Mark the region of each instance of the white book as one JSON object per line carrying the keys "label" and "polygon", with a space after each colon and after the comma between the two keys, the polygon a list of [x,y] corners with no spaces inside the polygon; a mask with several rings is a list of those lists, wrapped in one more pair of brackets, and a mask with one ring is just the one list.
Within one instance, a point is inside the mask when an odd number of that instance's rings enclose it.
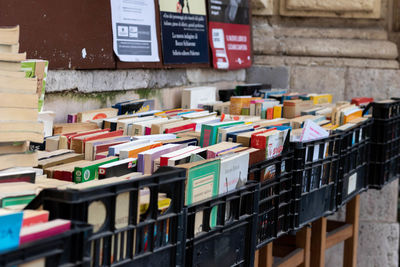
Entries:
{"label": "white book", "polygon": [[220,165],[219,188],[219,195],[234,190],[242,185],[244,185],[247,180],[248,176],[249,160],[249,153],[245,151],[239,153],[231,154],[226,157],[222,157],[220,160]]}
{"label": "white book", "polygon": [[132,139],[135,140],[142,140],[157,141],[168,140],[172,139],[176,139],[178,137],[174,134],[153,134],[155,135],[137,136],[133,136]]}
{"label": "white book", "polygon": [[109,156],[115,156],[119,154],[121,149],[126,149],[124,148],[135,146],[135,145],[146,144],[150,143],[150,141],[148,140],[136,140],[134,141],[125,143],[109,147]]}
{"label": "white book", "polygon": [[130,151],[142,148],[143,147],[158,143],[159,142],[154,142],[150,141],[142,144],[130,146],[125,147],[121,149],[120,149],[119,153],[119,157],[120,159],[124,159],[129,158],[129,155]]}
{"label": "white book", "polygon": [[204,103],[216,102],[216,87],[195,87],[193,88],[187,88],[182,91],[182,98],[181,107],[184,108],[189,109],[193,109],[198,108],[198,105]]}

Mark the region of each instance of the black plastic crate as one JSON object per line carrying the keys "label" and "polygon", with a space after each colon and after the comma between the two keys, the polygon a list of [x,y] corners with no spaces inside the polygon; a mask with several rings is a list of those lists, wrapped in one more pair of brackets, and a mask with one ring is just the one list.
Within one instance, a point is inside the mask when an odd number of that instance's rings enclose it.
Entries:
{"label": "black plastic crate", "polygon": [[371,134],[373,122],[373,118],[368,120],[341,133],[341,145],[340,143],[341,150],[339,172],[339,176],[337,184],[337,194],[336,199],[337,203],[337,207],[341,207],[354,197],[356,195],[367,190],[369,185],[368,180],[368,174],[369,158]]}
{"label": "black plastic crate", "polygon": [[292,142],[291,145],[294,152],[293,167],[293,202],[292,200],[293,228],[296,230],[301,228],[305,225],[321,217],[333,214],[337,210],[336,201],[336,189],[339,171],[340,148],[341,134],[334,134],[329,137],[308,142]]}
{"label": "black plastic crate", "polygon": [[389,103],[385,101],[379,101],[370,103],[366,108],[367,111],[371,106],[373,108],[372,117],[376,119],[387,119],[396,118],[400,117],[400,99],[393,99],[394,101],[393,103]]}
{"label": "black plastic crate", "polygon": [[[128,264],[138,266],[182,266],[184,259],[182,254],[184,250],[184,226],[186,214],[184,207],[184,196],[186,173],[184,169],[168,167],[162,167],[151,176],[118,182],[79,191],[70,189],[66,190],[47,189],[42,191],[39,196],[39,201],[33,202],[36,206],[42,203],[44,209],[49,210],[52,218],[60,218],[71,219],[94,224],[94,234],[89,238],[92,263],[91,266],[114,266]],[[138,204],[139,190],[148,187],[150,202],[145,214],[139,216]],[[158,199],[159,193],[164,193],[172,200],[167,211],[160,213],[158,209]]]}
{"label": "black plastic crate", "polygon": [[0,253],[0,266],[9,267],[24,264],[36,263],[40,265],[44,263],[46,267],[61,266],[90,266],[89,247],[86,241],[90,236],[92,232],[92,226],[86,224],[73,222],[69,231],[47,238],[28,243],[25,244],[16,249]]}
{"label": "black plastic crate", "polygon": [[[259,183],[250,180],[246,185],[239,189],[192,205],[188,207],[186,237],[186,267],[218,266],[220,267],[237,266],[242,266],[253,267],[256,242],[256,235],[255,235],[258,211],[259,189]],[[217,216],[216,224],[212,225],[210,221],[211,215],[214,209],[217,209]]]}
{"label": "black plastic crate", "polygon": [[249,178],[260,182],[260,193],[259,210],[257,224],[257,249],[261,248],[278,237],[289,232],[293,228],[291,210],[292,192],[292,175],[293,153],[288,152],[284,155],[258,163],[250,168],[249,173]]}
{"label": "black plastic crate", "polygon": [[371,103],[373,110],[372,115],[374,118],[374,122],[371,135],[370,156],[370,161],[368,173],[369,184],[369,188],[381,189],[384,186],[394,180],[399,178],[400,172],[400,161],[399,157],[400,153],[400,101],[396,100],[394,103],[376,102]]}

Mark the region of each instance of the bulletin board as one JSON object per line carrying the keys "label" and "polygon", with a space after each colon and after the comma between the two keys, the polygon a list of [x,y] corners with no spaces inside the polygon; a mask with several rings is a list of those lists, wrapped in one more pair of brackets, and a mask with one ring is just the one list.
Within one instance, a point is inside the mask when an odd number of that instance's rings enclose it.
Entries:
{"label": "bulletin board", "polygon": [[[159,7],[158,0],[155,0],[157,33],[158,35],[160,62],[155,63],[139,62],[120,62],[113,52],[113,43],[110,0],[27,0],[0,0],[0,26],[11,26],[20,25],[20,52],[27,52],[27,58],[36,59],[45,59],[50,61],[49,69],[76,69],[80,70],[103,69],[166,68],[210,68],[212,63],[182,64],[173,64],[163,65],[162,58]],[[210,52],[210,61],[212,61]]]}

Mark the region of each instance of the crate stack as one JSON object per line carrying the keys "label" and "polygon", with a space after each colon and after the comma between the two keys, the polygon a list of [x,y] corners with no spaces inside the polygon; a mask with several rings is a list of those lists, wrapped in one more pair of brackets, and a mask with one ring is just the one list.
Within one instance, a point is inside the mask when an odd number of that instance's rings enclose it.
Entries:
{"label": "crate stack", "polygon": [[370,188],[380,189],[385,185],[398,178],[400,174],[400,99],[395,99],[391,100],[379,101],[372,103],[372,115],[374,119],[373,129],[371,139],[370,167],[369,176],[369,180]]}
{"label": "crate stack", "polygon": [[19,47],[19,26],[14,27],[0,28],[0,127],[0,170],[15,167],[28,167],[37,166],[37,155],[29,150],[29,142],[43,143],[43,125],[38,122],[38,107],[37,78],[26,78],[24,73],[21,69],[21,62],[26,60],[26,53],[18,53]]}

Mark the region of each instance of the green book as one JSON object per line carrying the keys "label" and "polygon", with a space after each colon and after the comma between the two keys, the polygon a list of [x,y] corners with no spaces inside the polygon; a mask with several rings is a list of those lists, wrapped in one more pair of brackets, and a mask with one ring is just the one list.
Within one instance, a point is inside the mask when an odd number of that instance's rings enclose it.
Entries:
{"label": "green book", "polygon": [[43,110],[45,91],[46,82],[47,78],[48,66],[49,62],[45,60],[41,60],[34,59],[21,62],[21,70],[25,72],[26,79],[27,78],[37,78],[38,82],[38,87],[37,91],[39,99],[38,106],[38,111],[40,112]]}
{"label": "green book", "polygon": [[244,122],[242,121],[231,121],[229,122],[220,122],[208,124],[203,124],[201,129],[200,144],[201,147],[205,147],[213,145],[217,143],[218,132],[218,128],[231,125],[244,124]]}
{"label": "green book", "polygon": [[118,161],[119,159],[115,157],[112,158],[108,160],[94,161],[94,164],[82,167],[75,167],[73,177],[73,181],[76,183],[81,183],[93,180],[98,179],[98,170],[101,165],[107,164],[113,162]]}
{"label": "green book", "polygon": [[[187,176],[185,195],[185,205],[190,205],[213,197],[218,195],[219,178],[220,168],[220,160],[209,160],[190,163],[176,166],[187,170]],[[216,226],[217,216],[217,208],[214,208],[211,213],[210,217],[210,221],[211,227]],[[202,223],[202,216],[196,216],[196,228],[197,230]]]}
{"label": "green book", "polygon": [[33,194],[33,195],[16,196],[12,197],[8,197],[1,199],[1,208],[17,207],[18,206],[22,207],[22,208],[31,202],[31,201],[37,196]]}

